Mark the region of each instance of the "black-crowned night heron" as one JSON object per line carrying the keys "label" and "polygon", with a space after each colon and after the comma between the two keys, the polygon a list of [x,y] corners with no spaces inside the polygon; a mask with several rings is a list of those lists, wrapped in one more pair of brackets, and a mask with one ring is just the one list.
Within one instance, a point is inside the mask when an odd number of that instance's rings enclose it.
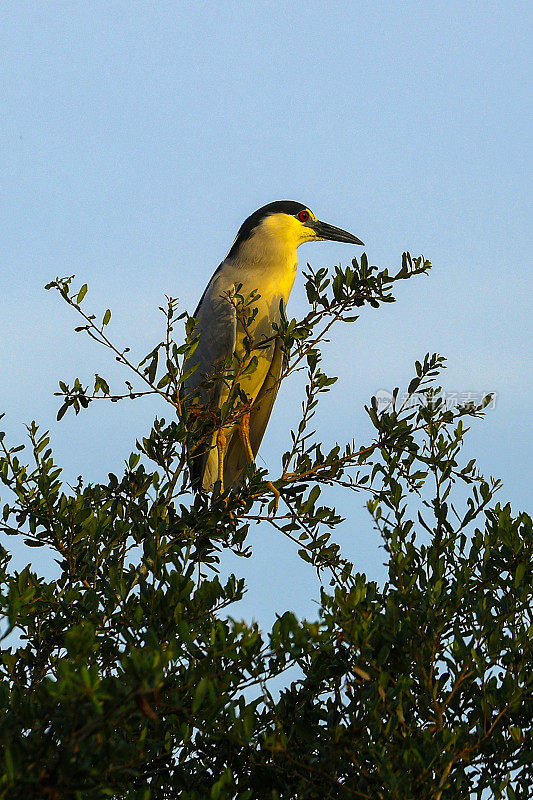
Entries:
{"label": "black-crowned night heron", "polygon": [[[283,348],[273,329],[273,323],[280,323],[280,304],[286,305],[296,276],[298,247],[305,242],[328,240],[364,245],[360,239],[344,230],[320,221],[306,205],[291,201],[277,201],[264,206],[248,217],[242,225],[226,257],[215,272],[205,290],[194,315],[197,322],[195,333],[200,335],[198,345],[186,362],[186,370],[196,368],[184,383],[183,402],[190,409],[195,409],[214,419],[238,381],[242,411],[212,430],[205,441],[191,453],[189,461],[193,488],[210,492],[219,479],[224,490],[238,482],[246,466],[254,461],[266,428],[279,386],[284,359]],[[241,316],[236,297],[247,298],[256,292],[248,308],[258,309],[254,315]],[[223,364],[233,377],[233,387],[220,371]],[[255,369],[245,369],[252,357],[258,358]]]}

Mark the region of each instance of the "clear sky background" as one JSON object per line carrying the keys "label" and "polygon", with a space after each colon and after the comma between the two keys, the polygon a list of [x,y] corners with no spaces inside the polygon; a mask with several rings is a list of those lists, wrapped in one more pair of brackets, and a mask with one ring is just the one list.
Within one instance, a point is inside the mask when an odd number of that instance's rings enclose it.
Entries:
{"label": "clear sky background", "polygon": [[[530,143],[532,4],[526,1],[428,2],[165,2],[11,2],[0,8],[2,94],[0,135],[2,230],[0,242],[0,406],[11,441],[22,441],[25,422],[35,419],[52,433],[56,456],[68,479],[105,480],[108,471],[119,472],[137,437],[148,432],[154,413],[168,413],[153,401],[110,405],[95,402],[85,414],[55,422],[59,399],[53,397],[59,379],[121,376],[110,357],[72,330],[79,320],[44,284],[56,276],[72,275],[89,284],[88,309],[113,308],[112,337],[141,356],[160,339],[162,318],[157,309],[166,294],[177,296],[191,313],[208,279],[227,251],[242,220],[258,207],[277,198],[307,203],[318,216],[363,238],[371,263],[397,268],[403,250],[424,254],[436,265],[429,278],[414,279],[399,289],[398,303],[364,315],[357,325],[338,330],[326,354],[326,370],[341,377],[324,402],[317,422],[324,446],[353,438],[366,443],[372,434],[362,407],[377,390],[408,385],[414,360],[433,350],[449,358],[444,384],[450,392],[497,393],[496,408],[473,427],[464,456],[476,456],[482,469],[505,480],[501,497],[517,510],[530,507],[531,463],[531,286]],[[317,576],[276,533],[253,531],[254,558],[231,565],[248,576],[249,592],[241,611],[266,623],[286,608],[314,616]],[[346,522],[340,534],[344,551],[370,576],[382,581],[384,553],[359,496],[335,495]],[[301,386],[297,381],[283,385],[260,457],[275,472],[299,413]],[[300,264],[346,265],[359,248],[327,242],[300,247]],[[18,567],[29,561],[49,575],[42,551],[28,550],[10,538]],[[301,274],[288,307],[291,315],[304,315],[306,304]]]}

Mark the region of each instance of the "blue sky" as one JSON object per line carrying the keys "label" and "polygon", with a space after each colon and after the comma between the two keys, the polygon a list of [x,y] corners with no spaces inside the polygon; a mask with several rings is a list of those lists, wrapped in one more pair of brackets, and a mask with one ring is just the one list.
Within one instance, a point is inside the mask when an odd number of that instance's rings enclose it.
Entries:
{"label": "blue sky", "polygon": [[[33,419],[52,431],[57,459],[69,481],[81,474],[95,481],[118,469],[161,407],[151,402],[97,407],[55,423],[57,380],[121,375],[105,353],[72,332],[78,321],[43,285],[55,276],[74,274],[91,288],[85,303],[96,310],[113,308],[112,336],[141,356],[160,338],[159,308],[164,294],[175,295],[192,312],[207,280],[228,249],[243,218],[267,201],[290,198],[308,204],[319,217],[361,236],[372,263],[395,267],[404,249],[424,254],[436,265],[431,275],[401,287],[396,305],[363,315],[358,325],[338,330],[326,354],[326,368],[341,378],[323,404],[318,421],[323,442],[371,436],[362,407],[376,391],[408,384],[414,360],[433,350],[448,356],[445,386],[455,392],[497,392],[496,408],[473,428],[466,453],[477,456],[484,472],[504,478],[502,497],[517,509],[529,506],[531,471],[531,218],[529,205],[531,61],[529,57],[533,11],[530,2],[305,2],[126,2],[23,2],[3,4],[0,17],[3,92],[0,143],[3,232],[0,247],[0,295],[1,301],[0,406],[11,439],[22,440],[25,423]],[[253,533],[254,557],[243,565],[251,587],[242,613],[264,620],[286,607],[313,615],[317,578],[280,537],[263,530]],[[378,579],[384,576],[381,543],[362,509],[364,497],[336,497],[347,520],[342,532],[342,544],[361,570]],[[297,381],[284,386],[260,456],[274,471],[288,440],[288,426],[297,422],[302,386]],[[347,245],[327,243],[300,248],[300,264],[348,264],[354,253]],[[306,302],[300,275],[288,309],[293,316],[305,313]],[[10,540],[18,565],[39,557]]]}

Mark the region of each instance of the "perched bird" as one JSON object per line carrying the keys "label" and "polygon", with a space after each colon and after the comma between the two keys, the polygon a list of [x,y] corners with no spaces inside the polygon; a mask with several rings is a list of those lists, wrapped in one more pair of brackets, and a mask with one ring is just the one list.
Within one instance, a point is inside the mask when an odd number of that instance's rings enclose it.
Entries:
{"label": "perched bird", "polygon": [[[221,366],[232,364],[235,382],[246,396],[241,415],[234,415],[226,425],[220,424],[194,452],[189,452],[189,464],[193,488],[210,492],[219,479],[224,490],[238,482],[246,466],[255,460],[278,391],[284,356],[280,341],[274,337],[273,323],[280,322],[280,304],[286,305],[296,276],[298,247],[305,242],[328,240],[364,245],[360,239],[344,230],[320,221],[308,207],[300,203],[286,200],[273,202],[256,211],[244,221],[227,255],[213,275],[204,292],[194,315],[196,322],[195,334],[199,335],[198,345],[186,362],[185,370],[195,369],[184,383],[182,395],[184,406],[207,413],[219,411],[229,398],[232,383],[220,374]],[[248,306],[248,314],[239,314],[239,299],[248,298],[255,293]],[[245,369],[252,357],[257,358],[257,366]],[[250,308],[257,309],[254,316],[249,313]],[[214,373],[216,379],[205,384]]]}

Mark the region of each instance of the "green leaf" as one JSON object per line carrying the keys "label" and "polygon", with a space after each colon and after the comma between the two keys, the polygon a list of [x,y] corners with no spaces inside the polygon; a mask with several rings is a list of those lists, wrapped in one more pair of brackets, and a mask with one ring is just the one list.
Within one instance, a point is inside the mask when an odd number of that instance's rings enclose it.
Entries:
{"label": "green leaf", "polygon": [[60,421],[65,414],[71,403],[70,399],[61,406],[57,414],[57,421]]}
{"label": "green leaf", "polygon": [[202,677],[197,686],[194,695],[192,706],[192,712],[194,713],[199,710],[202,704],[208,690],[210,682],[207,677]]}
{"label": "green leaf", "polygon": [[83,284],[77,295],[76,301],[78,305],[82,302],[87,293],[88,289],[88,285],[87,284]]}
{"label": "green leaf", "polygon": [[520,562],[517,567],[515,573],[514,585],[517,589],[523,581],[526,570],[526,562]]}

